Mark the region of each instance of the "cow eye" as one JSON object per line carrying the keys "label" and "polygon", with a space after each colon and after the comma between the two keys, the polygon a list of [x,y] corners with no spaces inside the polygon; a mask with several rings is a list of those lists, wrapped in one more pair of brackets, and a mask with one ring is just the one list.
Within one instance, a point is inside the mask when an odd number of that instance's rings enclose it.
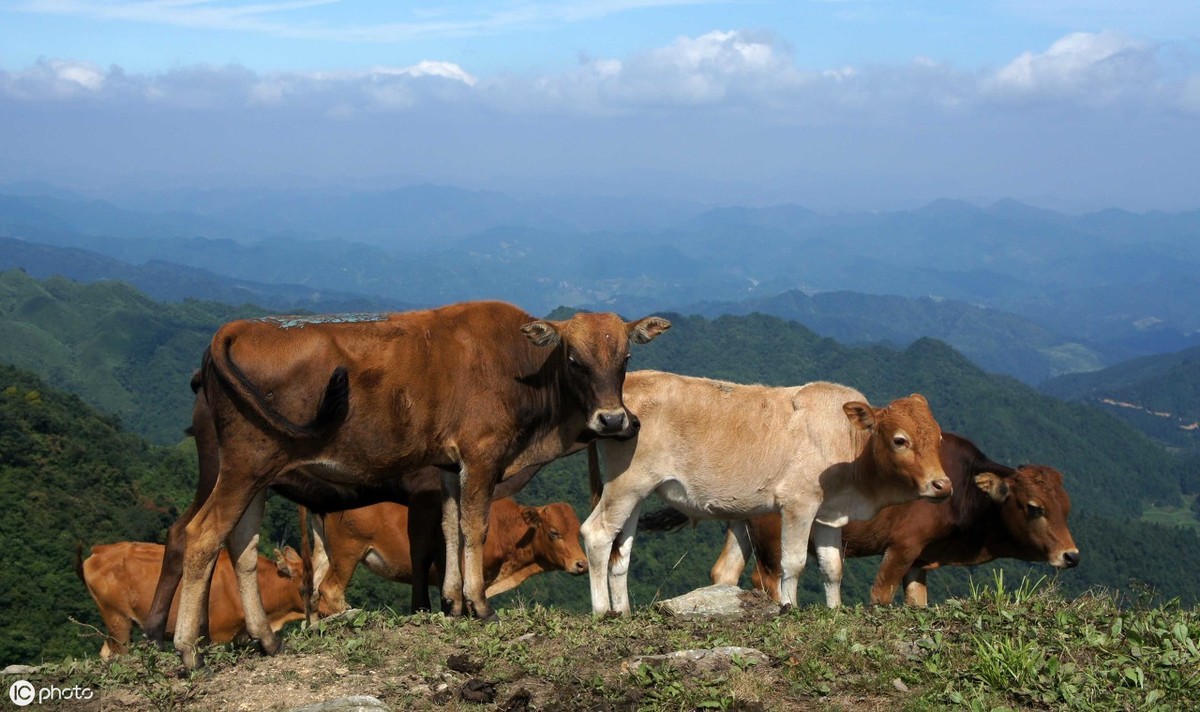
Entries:
{"label": "cow eye", "polygon": [[898,449],[900,448],[904,448],[909,446],[909,442],[908,438],[902,435],[894,435],[892,441],[894,447]]}
{"label": "cow eye", "polygon": [[549,532],[549,537],[552,539],[557,539],[561,538],[561,534],[557,530],[551,529]]}
{"label": "cow eye", "polygon": [[630,361],[633,353],[627,353],[624,358],[624,361],[627,365]]}
{"label": "cow eye", "polygon": [[1044,516],[1045,512],[1044,508],[1038,505],[1031,503],[1027,505],[1027,509],[1028,515],[1032,518],[1036,518]]}
{"label": "cow eye", "polygon": [[573,368],[580,369],[584,367],[577,359],[574,354],[568,354],[567,358],[569,365]]}

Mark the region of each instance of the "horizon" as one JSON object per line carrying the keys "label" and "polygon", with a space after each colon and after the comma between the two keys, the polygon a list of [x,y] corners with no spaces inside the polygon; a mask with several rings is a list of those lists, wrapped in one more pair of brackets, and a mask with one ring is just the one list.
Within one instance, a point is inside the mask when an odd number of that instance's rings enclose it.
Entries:
{"label": "horizon", "polygon": [[0,185],[38,181],[94,196],[136,189],[313,186],[335,189],[382,189],[426,183],[518,195],[590,195],[684,201],[715,206],[797,205],[824,212],[912,209],[945,197],[986,206],[1005,199],[1074,214],[1106,209],[1178,212],[1200,208],[1200,76],[1199,6],[1182,2],[1157,3],[1153,12],[1129,0],[1085,0],[1048,7],[1020,0],[959,4],[857,0],[752,3],[657,0],[574,2],[443,3],[435,7],[327,0],[153,2],[149,1],[19,0],[0,4]]}

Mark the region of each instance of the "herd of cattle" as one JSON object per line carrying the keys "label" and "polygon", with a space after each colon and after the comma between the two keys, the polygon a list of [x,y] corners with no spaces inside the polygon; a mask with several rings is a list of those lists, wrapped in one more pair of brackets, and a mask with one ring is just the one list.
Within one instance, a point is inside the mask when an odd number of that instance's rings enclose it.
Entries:
{"label": "herd of cattle", "polygon": [[[154,641],[171,631],[186,666],[203,665],[199,642],[224,642],[245,633],[270,654],[279,649],[278,631],[288,622],[345,610],[345,587],[359,562],[385,578],[413,584],[413,610],[430,608],[428,585],[440,583],[443,611],[492,618],[488,599],[547,569],[589,574],[594,613],[629,613],[627,577],[636,527],[668,528],[696,518],[728,521],[726,546],[712,572],[713,582],[736,584],[752,551],[758,563],[752,580],[787,607],[796,603],[797,582],[811,549],[817,558],[829,606],[839,606],[843,557],[883,555],[871,602],[889,603],[903,579],[907,603],[925,605],[925,572],[940,565],[971,565],[1006,556],[1072,568],[1080,557],[1066,524],[1070,504],[1059,472],[1044,466],[1008,467],[991,461],[967,438],[942,432],[926,399],[918,393],[875,408],[854,388],[822,381],[791,388],[746,385],[652,371],[626,373],[631,344],[646,344],[671,327],[654,315],[630,323],[613,314],[578,314],[564,321],[541,320],[503,302],[472,302],[417,312],[253,319],[230,322],[217,331],[191,384],[196,395],[190,432],[196,440],[200,474],[194,501],[168,532],[165,546],[130,542],[95,547],[78,568],[110,632],[101,655],[126,650],[134,622]],[[594,509],[583,525],[565,502],[526,508],[509,499],[548,462],[587,448]],[[258,555],[258,533],[268,489],[295,501],[314,522],[311,558],[287,549],[271,561]],[[639,518],[642,504],[655,493],[671,508]]]}

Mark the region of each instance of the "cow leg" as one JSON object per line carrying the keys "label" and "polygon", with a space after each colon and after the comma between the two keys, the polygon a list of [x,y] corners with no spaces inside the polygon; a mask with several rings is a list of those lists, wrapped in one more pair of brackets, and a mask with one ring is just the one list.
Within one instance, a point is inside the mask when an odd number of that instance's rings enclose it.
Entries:
{"label": "cow leg", "polygon": [[890,605],[894,599],[896,591],[906,573],[912,566],[919,552],[910,552],[896,545],[886,548],[872,588],[871,601],[872,605]]}
{"label": "cow leg", "polygon": [[612,546],[609,564],[609,589],[613,612],[624,615],[631,614],[627,583],[633,543],[638,523],[638,517],[641,507],[640,501],[633,508],[617,535]]}
{"label": "cow leg", "polygon": [[[151,606],[142,630],[148,639],[163,645],[170,608],[182,577],[186,544],[186,528],[210,495],[219,473],[220,462],[215,425],[204,390],[197,391],[193,409],[192,433],[197,449],[199,474],[196,493],[188,508],[167,531],[163,562]],[[207,636],[207,609],[204,610],[200,633]]]}
{"label": "cow leg", "polygon": [[454,616],[462,616],[465,612],[463,597],[462,570],[459,556],[461,539],[460,532],[460,500],[463,480],[466,476],[466,468],[462,465],[460,473],[446,472],[442,473],[442,528],[445,547],[445,565],[443,569],[442,594],[442,609],[444,613]]}
{"label": "cow leg", "polygon": [[779,601],[785,610],[797,604],[799,578],[806,564],[809,538],[817,509],[814,505],[807,507],[787,507],[781,510],[781,563],[782,577],[780,582]]}
{"label": "cow leg", "polygon": [[462,496],[460,502],[460,525],[463,542],[462,564],[463,596],[474,615],[481,620],[493,620],[496,616],[487,600],[484,576],[484,548],[490,513],[490,505],[495,483],[503,474],[504,469],[479,463],[468,466],[464,461],[462,480]]}
{"label": "cow leg", "polygon": [[[325,514],[313,513],[310,518],[312,534],[311,566],[312,570],[312,588],[309,594],[309,625],[315,624],[321,616],[322,605],[324,596],[322,588],[326,581],[331,567],[329,553],[326,545]],[[328,608],[328,603],[323,604]]]}
{"label": "cow leg", "polygon": [[227,541],[230,557],[233,562],[244,613],[247,635],[258,641],[263,651],[270,656],[276,654],[280,647],[280,640],[271,627],[262,602],[257,576],[259,535],[267,493],[267,489],[262,489],[255,495],[247,509],[229,534]]}
{"label": "cow leg", "polygon": [[710,572],[710,577],[713,584],[739,585],[740,579],[751,552],[751,544],[748,529],[748,521],[736,521],[727,523],[725,543],[721,553]]}
{"label": "cow leg", "polygon": [[431,600],[429,592],[431,570],[436,561],[435,550],[439,544],[434,537],[428,515],[410,506],[407,524],[411,578],[411,594],[410,605],[413,613],[431,610]]}
{"label": "cow leg", "polygon": [[928,604],[928,596],[926,580],[927,570],[920,566],[914,566],[904,575],[905,595],[905,601],[906,605],[925,608]]}
{"label": "cow leg", "polygon": [[120,655],[127,652],[132,637],[132,619],[113,610],[102,614],[103,621],[109,633],[99,653],[100,659],[107,660],[113,655]]}
{"label": "cow leg", "polygon": [[610,574],[609,567],[614,554],[614,542],[630,517],[639,507],[645,496],[641,493],[628,491],[616,492],[618,488],[610,482],[605,484],[602,498],[580,529],[585,543],[585,549],[588,557],[593,611],[594,615],[605,615],[615,610],[609,587]]}
{"label": "cow leg", "polygon": [[826,603],[828,607],[833,608],[841,606],[840,588],[843,576],[842,539],[842,533],[840,528],[831,527],[817,522],[812,527],[812,539],[815,546],[820,571],[822,575],[825,591]]}
{"label": "cow leg", "polygon": [[[196,650],[200,640],[202,615],[207,611],[211,579],[219,550],[262,487],[254,487],[245,472],[229,472],[227,477],[220,477],[209,496],[185,529],[186,547],[174,644],[186,667],[195,669],[203,664],[203,656]],[[261,609],[261,600],[256,605]]]}

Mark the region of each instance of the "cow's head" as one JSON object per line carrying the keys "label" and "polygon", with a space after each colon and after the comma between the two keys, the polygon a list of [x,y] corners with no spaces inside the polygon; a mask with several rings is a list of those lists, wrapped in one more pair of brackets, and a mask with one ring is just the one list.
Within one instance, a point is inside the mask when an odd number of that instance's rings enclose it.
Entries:
{"label": "cow's head", "polygon": [[522,516],[525,522],[534,529],[533,551],[537,562],[547,570],[563,570],[569,573],[578,575],[588,571],[588,561],[580,545],[580,523],[574,509],[568,503],[560,502],[538,507],[522,507]]}
{"label": "cow's head", "polygon": [[952,494],[952,483],[945,473],[940,460],[941,429],[933,416],[926,399],[921,394],[913,394],[905,398],[897,399],[884,408],[877,409],[864,402],[855,401],[844,404],[843,410],[853,426],[870,432],[868,448],[878,470],[885,479],[896,483],[911,496],[934,500],[945,500]]}
{"label": "cow's head", "polygon": [[992,473],[983,473],[975,477],[975,484],[1000,505],[1002,519],[1013,546],[1010,556],[1030,561],[1045,561],[1058,568],[1070,568],[1079,565],[1080,554],[1067,525],[1070,508],[1070,499],[1064,487],[1061,473],[1050,467],[1035,465],[1025,465],[1018,468],[1015,475],[1005,478]]}
{"label": "cow's head", "polygon": [[522,330],[534,345],[547,348],[557,347],[566,388],[575,396],[586,415],[586,428],[600,436],[632,436],[640,425],[635,416],[624,407],[622,390],[632,343],[647,343],[670,327],[670,322],[659,317],[650,316],[634,322],[625,322],[613,313],[579,313],[565,321],[536,320],[523,326]]}

